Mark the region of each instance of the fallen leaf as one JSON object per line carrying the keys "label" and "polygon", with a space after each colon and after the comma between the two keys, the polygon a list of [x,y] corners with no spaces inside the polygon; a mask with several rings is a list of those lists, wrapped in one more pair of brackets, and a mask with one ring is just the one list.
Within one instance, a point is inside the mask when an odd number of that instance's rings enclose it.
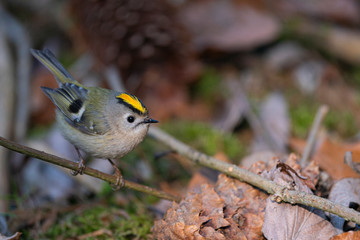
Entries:
{"label": "fallen leaf", "polygon": [[300,14],[322,19],[334,21],[342,23],[353,24],[358,24],[360,21],[359,9],[358,9],[356,0],[304,0],[300,1],[294,0],[281,0],[279,1],[274,1],[274,5],[271,7],[275,7],[279,13],[283,15],[285,14],[294,17],[294,14]]}
{"label": "fallen leaf", "polygon": [[318,88],[321,82],[324,78],[326,68],[326,64],[324,61],[316,59],[310,59],[312,60],[308,60],[301,63],[297,66],[296,67],[293,72],[293,77],[294,81],[299,89],[300,89],[302,93],[309,95],[314,95],[314,93]]}
{"label": "fallen leaf", "polygon": [[[311,189],[315,189],[315,185],[318,183],[320,173],[319,168],[315,162],[311,162],[303,170],[298,162],[298,156],[293,153],[288,156],[285,162],[280,160],[283,159],[283,156],[276,156],[275,154],[271,157],[267,155],[258,154],[258,160],[260,160],[250,166],[249,170],[255,173],[260,173],[265,171],[269,171],[274,168],[280,163],[284,163],[294,170],[298,175],[303,177],[302,182],[307,185]],[[257,157],[257,154],[254,154],[253,158]],[[266,162],[263,162],[265,158]]]}
{"label": "fallen leaf", "polygon": [[260,108],[259,118],[263,124],[265,130],[268,134],[264,134],[255,136],[255,140],[252,147],[252,152],[271,150],[282,153],[286,152],[290,130],[290,122],[287,103],[285,99],[282,94],[278,93],[271,93],[262,104]]}
{"label": "fallen leaf", "polygon": [[179,14],[179,19],[191,33],[194,46],[199,51],[207,49],[214,49],[226,51],[245,50],[253,48],[268,42],[274,40],[279,32],[279,24],[276,19],[266,12],[262,12],[252,7],[235,3],[231,1],[192,1],[183,8]]}
{"label": "fallen leaf", "polygon": [[298,162],[299,160],[297,155],[295,154],[290,154],[288,158],[285,163],[288,165],[297,172],[299,172],[301,176],[305,176],[306,178],[307,179],[302,179],[302,182],[307,185],[310,189],[315,190],[315,187],[319,180],[320,175],[320,171],[319,167],[315,161],[311,161],[303,170]]}
{"label": "fallen leaf", "polygon": [[[340,204],[347,207],[350,207],[351,203],[356,203],[360,205],[360,179],[358,178],[345,178],[335,183],[330,192],[329,196],[329,200]],[[332,223],[339,233],[342,233],[345,222],[345,219],[342,218],[333,214],[330,214],[330,218]]]}
{"label": "fallen leaf", "polygon": [[353,240],[360,239],[360,231],[350,231],[345,233],[344,233],[334,236],[331,238],[329,239],[332,240]]}
{"label": "fallen leaf", "polygon": [[[266,205],[264,223],[262,229],[264,236],[268,239],[275,239],[279,240],[286,239],[295,239],[299,240],[304,239],[328,239],[336,234],[336,230],[326,218],[323,212],[314,208],[301,205],[294,205],[287,203],[278,203],[271,200],[270,196],[266,201]],[[312,193],[309,187],[307,187],[302,178],[296,171],[289,166],[283,163],[278,163],[277,166],[269,171],[265,172],[261,175],[291,190],[304,191],[302,192]]]}
{"label": "fallen leaf", "polygon": [[[304,37],[311,38],[312,43],[320,48],[321,48],[335,56],[351,64],[356,65],[360,64],[360,32],[355,30],[328,24],[322,24],[317,22],[304,20],[297,26],[295,31],[300,34]],[[323,28],[326,27],[326,31],[322,31]]]}
{"label": "fallen leaf", "polygon": [[303,61],[310,55],[308,51],[295,42],[289,41],[284,41],[286,42],[281,42],[268,50],[265,56],[265,66],[269,69],[273,71],[280,71],[288,69],[298,64]]}
{"label": "fallen leaf", "polygon": [[344,156],[347,150],[353,152],[353,158],[354,162],[358,162],[360,159],[360,143],[354,144],[346,144],[336,143],[328,139],[326,139],[323,143],[319,149],[315,154],[313,158],[318,164],[318,165],[332,176],[335,180],[339,180],[343,178],[356,177],[360,176],[355,172],[347,165],[344,162]]}
{"label": "fallen leaf", "polygon": [[[353,155],[353,162],[360,162],[360,143],[351,144],[347,144],[337,143],[327,138],[325,138],[321,144],[315,152],[312,158],[318,165],[322,169],[328,173],[334,180],[339,180],[344,178],[359,177],[359,175],[347,165],[344,162],[344,156],[347,151],[351,151]],[[302,152],[305,146],[306,142],[296,139],[291,139],[290,142],[291,147],[296,149],[298,152]]]}
{"label": "fallen leaf", "polygon": [[[215,186],[205,184],[198,186],[186,195],[185,199],[179,203],[173,203],[166,213],[164,218],[155,222],[153,229],[154,238],[159,239],[260,239],[264,239],[261,229],[262,229],[265,209],[265,201],[268,195],[258,189],[251,186],[236,179],[220,174]],[[311,165],[307,171],[301,170],[295,154],[291,154],[286,161],[291,165],[286,168],[296,169],[301,175],[305,175],[308,179],[299,181],[304,181],[303,185],[306,187],[305,183],[317,177],[316,172],[317,166]],[[250,171],[257,173],[269,170],[279,164],[278,159],[274,157],[265,163],[260,161],[257,162],[250,167]],[[309,173],[309,175],[304,174]]]}
{"label": "fallen leaf", "polygon": [[236,127],[245,115],[245,112],[248,111],[248,102],[242,86],[241,81],[239,81],[238,73],[231,70],[227,70],[222,76],[223,80],[222,79],[222,84],[225,89],[226,93],[226,98],[224,104],[218,114],[219,115],[215,121],[213,125],[223,131],[232,132]]}

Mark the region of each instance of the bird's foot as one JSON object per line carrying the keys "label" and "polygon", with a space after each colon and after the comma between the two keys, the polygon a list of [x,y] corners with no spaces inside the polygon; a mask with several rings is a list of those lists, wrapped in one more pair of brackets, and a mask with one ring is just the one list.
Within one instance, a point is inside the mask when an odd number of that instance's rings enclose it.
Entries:
{"label": "bird's foot", "polygon": [[78,164],[78,169],[76,170],[72,170],[71,173],[74,177],[75,176],[79,174],[82,175],[86,167],[85,162],[81,157]]}
{"label": "bird's foot", "polygon": [[116,182],[115,184],[111,184],[112,189],[115,191],[121,189],[123,186],[124,188],[125,182],[123,178],[122,174],[120,170],[111,159],[108,159],[108,160],[115,170],[115,173],[112,175],[116,177]]}

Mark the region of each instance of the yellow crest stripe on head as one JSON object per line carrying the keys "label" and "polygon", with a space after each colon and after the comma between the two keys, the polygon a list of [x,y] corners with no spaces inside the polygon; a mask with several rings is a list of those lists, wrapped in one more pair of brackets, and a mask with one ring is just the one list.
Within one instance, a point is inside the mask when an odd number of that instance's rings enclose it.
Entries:
{"label": "yellow crest stripe on head", "polygon": [[122,93],[115,97],[119,99],[120,99],[125,103],[129,104],[130,106],[138,111],[143,114],[147,111],[147,110],[140,100],[135,96],[131,94],[123,93]]}

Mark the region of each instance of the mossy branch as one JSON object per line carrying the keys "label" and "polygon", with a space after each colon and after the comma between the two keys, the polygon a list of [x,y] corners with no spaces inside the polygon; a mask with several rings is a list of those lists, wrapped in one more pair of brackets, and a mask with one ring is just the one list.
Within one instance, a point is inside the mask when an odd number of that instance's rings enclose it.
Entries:
{"label": "mossy branch", "polygon": [[[78,170],[78,163],[53,155],[28,147],[19,144],[1,137],[0,138],[0,145],[13,151],[45,161],[69,169],[74,170]],[[160,198],[165,199],[172,201],[178,201],[178,198],[167,193],[156,189],[126,180],[125,179],[125,183],[124,187],[138,191],[155,196]],[[103,180],[112,184],[116,184],[116,177],[99,171],[88,167],[86,167],[83,173],[84,174]]]}
{"label": "mossy branch", "polygon": [[276,200],[281,200],[293,204],[301,204],[317,208],[327,212],[332,213],[350,221],[360,224],[360,213],[354,210],[320,197],[308,193],[291,190],[287,190],[284,186],[279,185],[274,182],[264,178],[258,175],[232,164],[227,163],[206,155],[190,147],[174,138],[156,127],[150,127],[149,134],[153,137],[181,155],[186,157],[197,164],[214,169],[252,185],[257,187],[265,191],[270,194],[273,194]]}

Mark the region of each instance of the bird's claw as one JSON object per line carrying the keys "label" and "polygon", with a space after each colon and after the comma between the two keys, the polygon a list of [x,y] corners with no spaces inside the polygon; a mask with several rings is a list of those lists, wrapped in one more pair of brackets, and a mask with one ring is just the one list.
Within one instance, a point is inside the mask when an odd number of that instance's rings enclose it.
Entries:
{"label": "bird's claw", "polygon": [[115,184],[111,184],[112,189],[115,191],[121,189],[123,186],[124,188],[125,182],[120,170],[114,163],[111,159],[108,159],[111,164],[115,170],[115,174],[114,172],[113,176],[116,177],[116,182]]}
{"label": "bird's claw", "polygon": [[72,170],[71,173],[74,177],[75,176],[79,174],[82,175],[86,167],[85,162],[81,157],[78,165],[78,169],[76,170]]}

